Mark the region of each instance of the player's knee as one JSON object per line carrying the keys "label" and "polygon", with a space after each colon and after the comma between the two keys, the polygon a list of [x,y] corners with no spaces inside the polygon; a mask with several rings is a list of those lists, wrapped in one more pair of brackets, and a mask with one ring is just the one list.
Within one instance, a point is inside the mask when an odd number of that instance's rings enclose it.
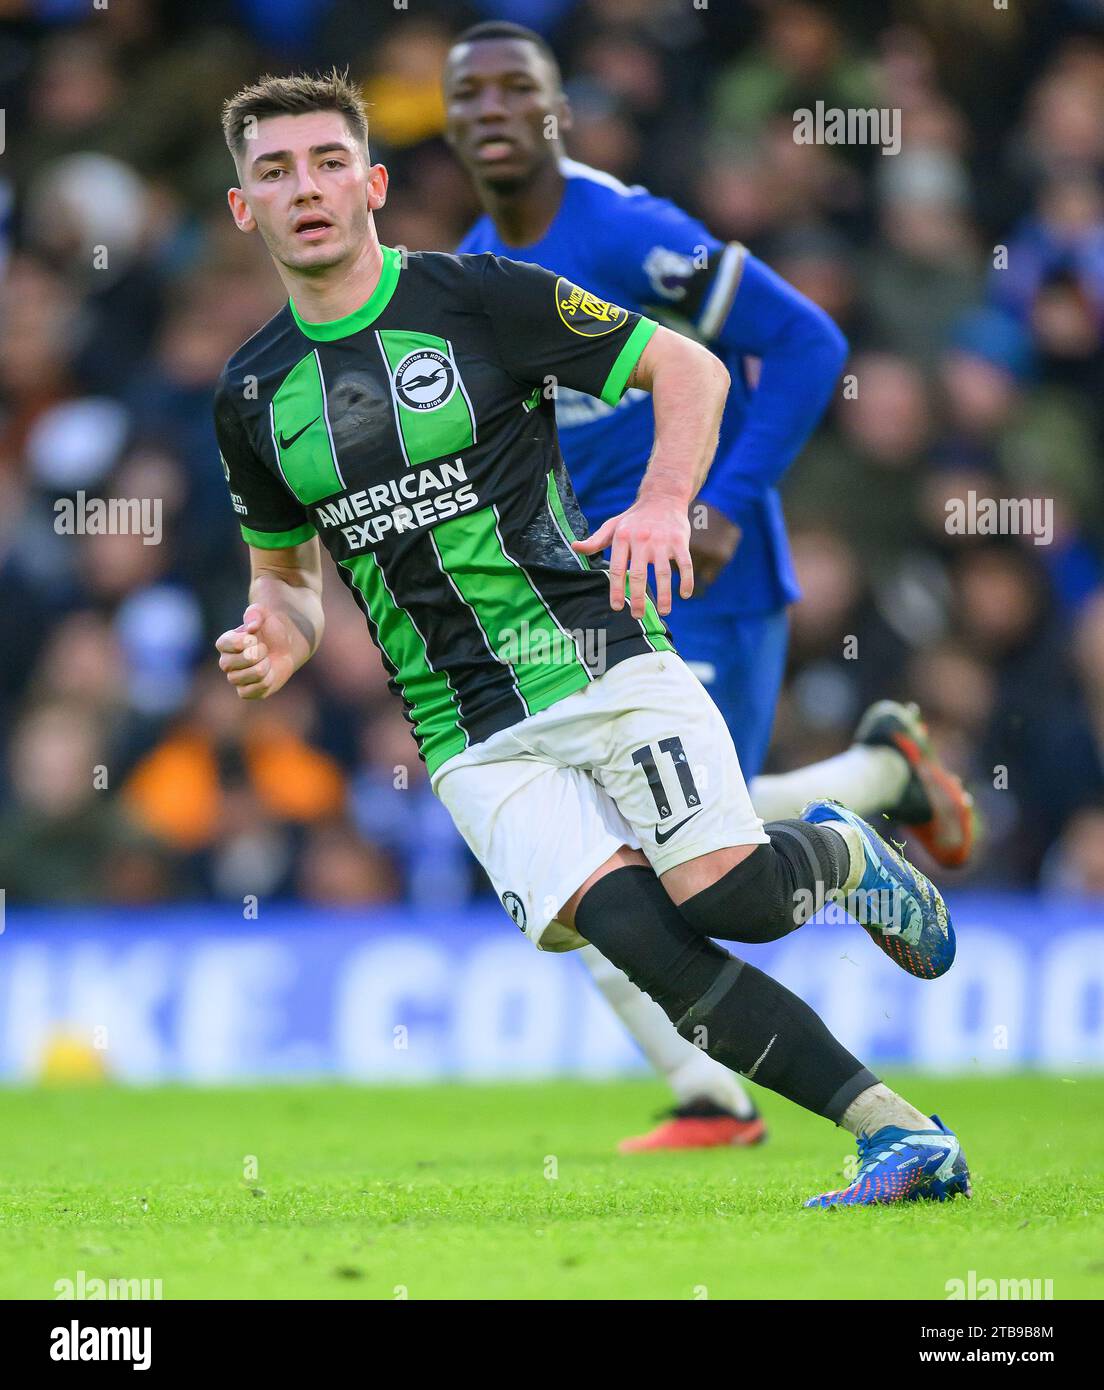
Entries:
{"label": "player's knee", "polygon": [[786,881],[773,845],[759,845],[742,861],[710,885],[682,902],[679,909],[688,922],[703,935],[742,942],[767,942],[784,936],[799,924],[795,919]]}
{"label": "player's knee", "polygon": [[631,848],[627,845],[622,845],[602,864],[588,876],[556,914],[555,920],[567,927],[575,929],[577,910],[584,897],[603,877],[618,869],[631,866],[648,866],[648,861],[640,850]]}
{"label": "player's knee", "polygon": [[661,880],[673,902],[678,906],[722,879],[732,870],[747,859],[757,847],[754,843],[720,848],[681,863],[663,873]]}
{"label": "player's knee", "polygon": [[633,863],[601,877],[581,899],[574,928],[635,984],[658,1003],[673,1021],[681,1017],[695,1000],[700,998],[728,956],[719,946],[693,929],[680,914],[649,867]]}
{"label": "player's knee", "polygon": [[838,837],[826,836],[822,828],[797,820],[783,820],[766,825],[772,842],[754,847],[751,853],[713,883],[678,904],[683,916],[697,930],[712,937],[750,943],[770,942],[792,932],[823,904],[827,892],[835,888],[846,873],[842,841],[835,847]]}

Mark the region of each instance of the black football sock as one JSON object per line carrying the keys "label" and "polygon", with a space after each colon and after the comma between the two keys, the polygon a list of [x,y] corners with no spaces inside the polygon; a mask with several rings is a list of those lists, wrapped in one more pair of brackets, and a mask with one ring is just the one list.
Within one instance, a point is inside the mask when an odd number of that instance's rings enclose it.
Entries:
{"label": "black football sock", "polygon": [[703,934],[721,939],[752,943],[775,940],[796,929],[823,905],[826,895],[846,884],[850,871],[850,850],[841,835],[831,828],[794,819],[769,822],[764,827],[772,842],[756,847],[750,855],[718,881],[679,905],[681,914]]}
{"label": "black football sock", "polygon": [[878,1080],[834,1038],[810,1007],[768,975],[731,956],[686,921],[650,868],[632,865],[607,874],[586,893],[576,913],[575,929],[662,1007],[683,1036],[730,1069],[837,1123],[852,1100]]}

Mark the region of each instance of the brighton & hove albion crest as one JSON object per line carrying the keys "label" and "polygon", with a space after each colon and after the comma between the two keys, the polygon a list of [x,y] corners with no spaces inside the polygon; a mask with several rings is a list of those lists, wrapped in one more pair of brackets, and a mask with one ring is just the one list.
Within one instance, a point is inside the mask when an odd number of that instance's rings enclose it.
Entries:
{"label": "brighton & hove albion crest", "polygon": [[419,349],[410,353],[400,361],[394,372],[394,389],[400,402],[414,411],[432,411],[444,406],[452,397],[457,387],[457,372],[450,358],[443,353],[430,349]]}

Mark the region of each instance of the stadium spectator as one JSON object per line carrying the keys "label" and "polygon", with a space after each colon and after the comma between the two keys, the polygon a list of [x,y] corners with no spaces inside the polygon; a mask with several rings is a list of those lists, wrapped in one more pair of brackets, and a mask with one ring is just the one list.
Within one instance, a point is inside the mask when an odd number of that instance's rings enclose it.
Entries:
{"label": "stadium spectator", "polygon": [[[1104,38],[1088,7],[1059,4],[991,14],[923,0],[907,9],[800,0],[696,8],[651,0],[510,0],[420,5],[418,15],[342,0],[226,6],[114,6],[81,23],[60,7],[26,6],[0,39],[0,103],[7,113],[5,168],[0,190],[0,577],[0,712],[0,878],[14,900],[142,901],[173,894],[234,899],[252,891],[300,895],[320,902],[459,901],[481,881],[433,799],[350,596],[330,581],[327,637],[300,683],[271,707],[237,707],[208,669],[210,642],[237,609],[244,563],[219,472],[209,401],[221,362],[281,302],[261,249],[234,231],[223,204],[231,173],[215,114],[223,96],[263,70],[349,62],[372,103],[373,149],[403,177],[380,220],[384,240],[415,249],[450,249],[473,217],[472,191],[442,142],[438,68],[452,33],[487,14],[537,25],[555,44],[576,109],[573,154],[692,206],[719,234],[744,240],[840,322],[855,348],[829,419],[788,476],[786,498],[803,590],[772,755],[774,771],[841,750],[864,703],[881,695],[920,699],[947,759],[970,774],[987,832],[970,881],[1102,890],[1104,766]],[[794,112],[816,104],[901,110],[902,150],[795,143]],[[57,505],[84,497],[159,502],[159,539],[59,530]],[[971,496],[1049,505],[1049,539],[954,533],[946,519]]]}

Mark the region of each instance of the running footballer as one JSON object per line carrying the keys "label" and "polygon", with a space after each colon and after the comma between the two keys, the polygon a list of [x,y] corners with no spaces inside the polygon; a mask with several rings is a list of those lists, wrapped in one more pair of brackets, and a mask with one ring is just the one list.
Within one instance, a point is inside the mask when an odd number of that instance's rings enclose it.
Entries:
{"label": "running footballer", "polygon": [[[509,916],[539,948],[566,950],[590,941],[662,1007],[681,1032],[722,1063],[857,1135],[861,1161],[856,1181],[807,1203],[830,1207],[969,1194],[969,1175],[957,1136],[879,1082],[798,997],[712,940],[766,941],[793,931],[827,895],[842,898],[877,944],[908,973],[933,980],[952,965],[955,938],[939,891],[857,816],[834,802],[815,801],[797,818],[764,823],[754,814],[730,734],[708,694],[679,658],[661,617],[670,610],[674,569],[681,596],[692,594],[688,510],[711,465],[729,382],[726,368],[705,348],[544,269],[491,255],[402,254],[379,244],[373,216],[386,202],[387,171],[370,160],[363,104],[347,78],[265,78],[226,103],[223,128],[239,175],[228,202],[240,230],[261,233],[290,300],[226,365],[215,399],[216,427],[231,498],[250,551],[253,578],[242,625],[218,638],[219,663],[241,698],[268,698],[312,655],[322,637],[321,545],[362,607],[435,788],[491,879]],[[635,502],[588,535],[559,453],[551,383],[615,402],[630,385],[652,394],[656,442]]]}

